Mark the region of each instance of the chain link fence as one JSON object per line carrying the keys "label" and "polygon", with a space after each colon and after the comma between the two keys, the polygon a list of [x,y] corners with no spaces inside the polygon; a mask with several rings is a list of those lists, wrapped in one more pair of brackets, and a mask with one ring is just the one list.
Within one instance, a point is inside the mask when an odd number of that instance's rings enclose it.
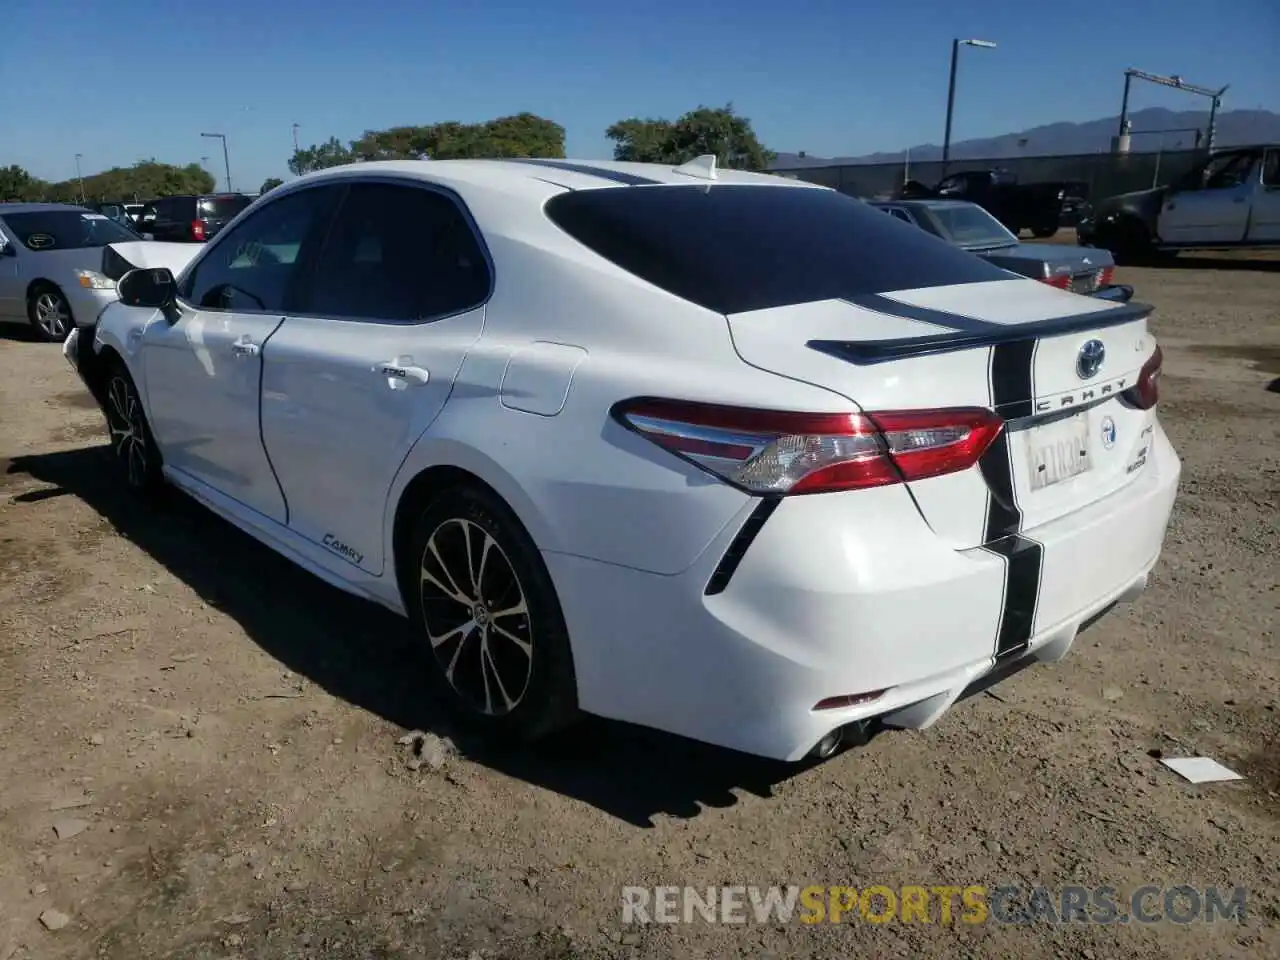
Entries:
{"label": "chain link fence", "polygon": [[[1175,150],[1156,153],[1090,154],[962,160],[951,160],[948,173],[995,168],[1012,173],[1020,183],[1055,181],[1079,182],[1086,186],[1086,197],[1091,200],[1165,184],[1186,174],[1195,163],[1207,156],[1202,150]],[[858,164],[775,169],[771,172],[835,188],[844,193],[868,199],[888,199],[895,195],[907,178],[929,185],[936,184],[943,176],[942,161],[913,162],[908,166],[904,163]]]}

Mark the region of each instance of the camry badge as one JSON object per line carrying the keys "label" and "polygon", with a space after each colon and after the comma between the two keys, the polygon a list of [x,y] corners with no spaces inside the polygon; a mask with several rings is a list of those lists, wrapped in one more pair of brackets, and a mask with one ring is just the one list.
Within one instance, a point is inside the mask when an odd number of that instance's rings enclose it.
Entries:
{"label": "camry badge", "polygon": [[1081,346],[1077,358],[1076,372],[1080,379],[1089,379],[1096,375],[1103,365],[1106,353],[1105,346],[1102,341],[1093,338]]}

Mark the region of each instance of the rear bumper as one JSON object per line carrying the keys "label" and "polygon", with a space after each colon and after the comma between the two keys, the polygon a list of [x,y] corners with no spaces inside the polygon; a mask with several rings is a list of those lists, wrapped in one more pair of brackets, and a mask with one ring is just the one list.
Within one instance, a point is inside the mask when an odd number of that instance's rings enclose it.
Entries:
{"label": "rear bumper", "polygon": [[1134,294],[1134,290],[1132,286],[1126,285],[1115,284],[1100,289],[1092,295],[1096,298],[1113,302],[1127,303],[1131,300]]}
{"label": "rear bumper", "polygon": [[[546,554],[570,630],[583,710],[790,762],[801,759],[826,735],[848,724],[878,717],[889,726],[927,727],[996,666],[995,647],[1004,598],[1004,559],[984,549],[952,550],[925,524],[904,488],[889,488],[786,499],[763,526],[724,591],[707,597],[703,589],[741,524],[735,522],[689,571],[664,577],[562,554]],[[1139,595],[1159,555],[1181,471],[1176,454],[1157,424],[1151,457],[1141,477],[1119,492],[1081,511],[1028,532],[1044,545],[1043,571],[1030,643],[1020,655],[1027,662],[1061,659],[1081,627],[1110,606]],[[821,700],[884,690],[872,701],[835,709],[814,710]]]}

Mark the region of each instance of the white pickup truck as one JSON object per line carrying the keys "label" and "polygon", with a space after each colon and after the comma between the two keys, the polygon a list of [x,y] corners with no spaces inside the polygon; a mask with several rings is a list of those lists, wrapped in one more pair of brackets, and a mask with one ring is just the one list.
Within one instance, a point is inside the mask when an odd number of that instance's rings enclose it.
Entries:
{"label": "white pickup truck", "polygon": [[1107,248],[1121,260],[1138,261],[1156,254],[1189,249],[1227,249],[1280,247],[1280,144],[1225,149],[1214,153],[1178,180],[1162,187],[1110,197],[1097,203],[1091,214],[1080,221],[1077,231],[1080,244]]}

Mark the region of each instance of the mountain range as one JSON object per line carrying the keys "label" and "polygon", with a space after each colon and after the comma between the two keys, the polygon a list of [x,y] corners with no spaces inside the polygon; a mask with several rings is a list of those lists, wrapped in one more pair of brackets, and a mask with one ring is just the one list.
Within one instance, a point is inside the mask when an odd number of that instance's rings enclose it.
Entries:
{"label": "mountain range", "polygon": [[[953,160],[995,159],[1022,156],[1046,156],[1108,152],[1119,125],[1119,116],[1114,116],[1080,123],[1059,122],[993,137],[953,141],[950,153]],[[1132,152],[1153,152],[1160,148],[1162,138],[1158,131],[1180,131],[1163,134],[1163,149],[1188,149],[1194,146],[1194,128],[1207,133],[1208,110],[1172,111],[1161,107],[1130,112]],[[1265,110],[1232,110],[1220,112],[1217,117],[1216,147],[1260,143],[1280,143],[1280,114]],[[864,164],[903,162],[906,153],[914,161],[940,160],[942,146],[930,143],[910,147],[908,151],[880,152],[854,157],[822,158],[800,153],[778,153],[773,169],[793,169],[814,166]]]}

